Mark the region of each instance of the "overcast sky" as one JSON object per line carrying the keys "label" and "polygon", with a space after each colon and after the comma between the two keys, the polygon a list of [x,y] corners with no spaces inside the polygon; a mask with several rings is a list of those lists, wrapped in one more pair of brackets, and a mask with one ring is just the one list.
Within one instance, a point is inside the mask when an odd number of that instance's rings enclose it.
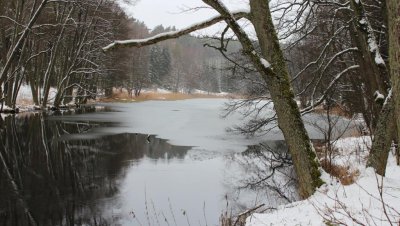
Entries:
{"label": "overcast sky", "polygon": [[[174,26],[177,28],[184,28],[194,23],[199,22],[216,15],[216,12],[212,9],[205,9],[203,8],[194,12],[193,11],[187,12],[181,12],[190,8],[201,7],[207,6],[200,0],[137,0],[136,4],[131,6],[124,4],[122,4],[127,13],[137,19],[143,22],[151,29],[158,25],[162,24],[165,27],[170,26]],[[234,10],[248,8],[248,0],[222,0],[231,10]],[[222,27],[224,26],[220,24],[204,31],[199,32],[207,34],[214,33]]]}

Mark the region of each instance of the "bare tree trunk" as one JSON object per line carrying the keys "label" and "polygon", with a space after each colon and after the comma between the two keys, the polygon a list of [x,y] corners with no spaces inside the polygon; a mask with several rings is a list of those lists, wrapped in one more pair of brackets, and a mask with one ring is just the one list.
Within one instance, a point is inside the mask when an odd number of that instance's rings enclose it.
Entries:
{"label": "bare tree trunk", "polygon": [[28,34],[29,34],[30,30],[36,21],[45,5],[47,4],[48,0],[43,0],[33,15],[28,24],[19,38],[6,62],[0,75],[0,85],[2,85],[5,80],[6,80],[8,71],[10,68],[12,62],[16,56],[18,51],[23,43]]}
{"label": "bare tree trunk", "polygon": [[395,118],[398,130],[397,129],[398,136],[397,134],[398,139],[396,140],[400,140],[400,1],[396,0],[386,0],[387,11],[388,19],[389,43],[389,58],[390,72],[392,83],[393,88],[392,89],[394,101],[394,106]]}
{"label": "bare tree trunk", "polygon": [[377,103],[373,94],[377,91],[386,96],[390,85],[390,81],[387,69],[380,53],[378,44],[374,32],[368,19],[362,1],[351,0],[350,5],[354,15],[353,20],[350,25],[350,32],[353,43],[356,45],[359,51],[356,58],[360,67],[359,69],[365,83],[365,89],[367,101],[366,105],[368,106],[366,114],[368,126],[373,133],[378,122],[379,113],[382,107],[382,103]]}
{"label": "bare tree trunk", "polygon": [[[255,28],[262,53],[262,57],[257,55],[251,41],[245,32],[243,31],[234,18],[224,6],[217,1],[207,0],[202,1],[211,6],[223,16],[227,18],[226,22],[237,36],[243,47],[244,52],[251,60],[256,68],[268,85],[269,90],[271,95],[278,118],[278,124],[283,133],[293,160],[296,173],[298,177],[299,194],[301,198],[306,198],[312,195],[315,191],[323,182],[320,178],[319,163],[303,123],[297,104],[294,99],[294,94],[290,84],[289,77],[285,60],[279,44],[278,38],[273,24],[268,2],[264,0],[250,0],[251,12],[251,21]],[[267,62],[271,62],[271,65]]]}
{"label": "bare tree trunk", "polygon": [[278,117],[278,124],[283,133],[291,154],[295,168],[298,177],[299,191],[301,197],[306,198],[313,194],[316,188],[320,186],[323,182],[320,178],[319,165],[316,155],[304,126],[297,104],[294,99],[294,94],[291,87],[287,67],[272,20],[269,8],[268,1],[260,0],[250,0],[251,12],[251,20],[255,28],[262,52],[262,56],[270,62],[275,74],[267,73],[266,80]]}
{"label": "bare tree trunk", "polygon": [[50,87],[50,79],[53,72],[54,66],[56,63],[56,57],[58,53],[59,46],[62,40],[67,23],[74,8],[72,7],[66,17],[57,39],[52,48],[51,53],[49,64],[46,70],[44,78],[43,91],[43,101],[41,104],[44,109],[47,105],[49,93]]}
{"label": "bare tree trunk", "polygon": [[390,92],[386,100],[386,102],[383,107],[378,120],[370,153],[368,158],[367,167],[373,167],[378,174],[384,176],[386,168],[388,156],[391,146],[393,138],[392,134],[396,131],[396,123],[388,123],[395,117],[394,112],[393,99]]}
{"label": "bare tree trunk", "polygon": [[[389,61],[390,71],[389,71],[392,83],[392,89],[393,97],[390,92],[387,98],[382,110],[379,115],[379,117],[374,134],[374,138],[367,164],[375,169],[378,174],[385,175],[386,164],[392,141],[398,139],[393,139],[392,135],[397,129],[400,124],[400,116],[399,112],[400,106],[400,97],[398,93],[400,92],[400,50],[400,4],[398,0],[387,0],[386,2],[388,19],[389,35]],[[397,125],[389,122],[395,118]]]}
{"label": "bare tree trunk", "polygon": [[[96,24],[97,20],[95,20],[95,17],[92,17],[85,28],[84,33],[80,35],[82,36],[77,46],[77,49],[73,56],[70,60],[71,64],[70,66],[63,75],[64,77],[63,76],[57,85],[57,91],[54,102],[54,106],[57,108],[59,107],[64,97],[65,92],[65,88],[69,82],[69,81],[71,77],[73,68],[78,64],[80,54],[84,51],[85,42],[87,41],[89,35],[91,30]],[[100,7],[101,3],[101,2],[102,1],[98,2],[95,10],[94,11],[94,15],[97,15],[99,7]],[[73,9],[74,8],[72,8],[67,18],[67,21],[70,16]]]}

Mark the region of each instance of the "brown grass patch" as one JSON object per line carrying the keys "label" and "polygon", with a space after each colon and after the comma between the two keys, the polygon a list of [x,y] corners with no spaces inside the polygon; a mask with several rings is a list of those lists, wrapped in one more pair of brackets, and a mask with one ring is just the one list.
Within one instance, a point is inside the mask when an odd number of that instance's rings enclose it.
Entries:
{"label": "brown grass patch", "polygon": [[228,95],[224,96],[208,94],[196,94],[174,93],[162,93],[150,92],[142,93],[140,96],[136,97],[131,97],[128,93],[124,92],[117,92],[119,93],[114,93],[112,97],[110,98],[104,98],[100,99],[100,101],[105,102],[136,102],[152,100],[163,100],[168,101],[181,100],[199,98],[235,98],[235,96]]}
{"label": "brown grass patch", "polygon": [[324,170],[332,176],[336,177],[343,185],[348,185],[353,184],[356,180],[360,173],[358,170],[351,170],[349,166],[346,166],[348,167],[332,164],[330,164],[328,160],[325,159],[321,161],[321,165]]}
{"label": "brown grass patch", "polygon": [[17,106],[22,106],[33,105],[34,103],[32,99],[20,98],[22,99],[17,99]]}

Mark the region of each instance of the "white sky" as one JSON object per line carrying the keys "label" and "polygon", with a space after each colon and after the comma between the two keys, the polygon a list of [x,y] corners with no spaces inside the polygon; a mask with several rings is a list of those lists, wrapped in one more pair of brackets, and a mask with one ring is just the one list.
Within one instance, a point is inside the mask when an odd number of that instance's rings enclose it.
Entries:
{"label": "white sky", "polygon": [[[193,11],[187,12],[181,12],[190,8],[201,7],[207,6],[200,0],[139,0],[136,4],[132,6],[121,4],[128,14],[141,21],[142,21],[151,29],[158,25],[162,24],[164,27],[173,26],[177,28],[183,28],[195,23],[200,22],[217,14],[213,9],[203,8],[194,12]],[[248,0],[223,0],[224,3],[232,10],[244,9],[248,8]],[[211,34],[215,33],[219,30],[223,29],[224,25],[220,24],[206,30],[201,31],[199,34]]]}

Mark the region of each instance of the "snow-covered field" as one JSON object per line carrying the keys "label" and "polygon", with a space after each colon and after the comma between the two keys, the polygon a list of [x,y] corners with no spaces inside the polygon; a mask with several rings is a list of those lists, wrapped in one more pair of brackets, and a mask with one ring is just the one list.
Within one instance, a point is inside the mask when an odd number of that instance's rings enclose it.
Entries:
{"label": "snow-covered field", "polygon": [[336,156],[333,162],[340,165],[359,170],[360,174],[356,182],[351,185],[345,186],[326,173],[323,174],[323,178],[326,183],[312,196],[309,199],[281,206],[278,209],[271,212],[260,214],[254,214],[247,219],[247,226],[284,225],[383,225],[400,225],[400,167],[396,165],[396,162],[392,153],[390,154],[385,178],[377,175],[372,168],[365,168],[365,162],[370,142],[369,137],[343,138],[334,144],[341,154]]}

